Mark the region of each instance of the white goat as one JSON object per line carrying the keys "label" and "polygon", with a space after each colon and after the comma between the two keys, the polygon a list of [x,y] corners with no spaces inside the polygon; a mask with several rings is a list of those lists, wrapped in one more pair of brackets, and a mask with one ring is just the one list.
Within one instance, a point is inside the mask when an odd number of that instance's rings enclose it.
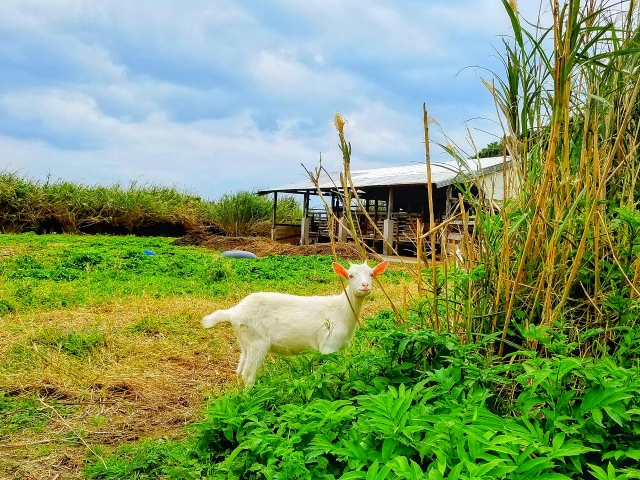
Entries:
{"label": "white goat", "polygon": [[227,321],[231,322],[241,349],[241,354],[236,373],[248,389],[254,384],[256,374],[268,352],[283,355],[295,355],[307,350],[315,350],[325,354],[342,350],[349,345],[356,328],[364,299],[372,290],[373,277],[381,274],[389,267],[386,261],[372,268],[365,263],[352,265],[347,270],[338,263],[333,263],[334,272],[348,281],[348,285],[342,294],[331,296],[299,296],[270,292],[262,292],[250,294],[234,307],[226,310],[218,310],[202,319],[203,326],[208,329],[220,322]]}

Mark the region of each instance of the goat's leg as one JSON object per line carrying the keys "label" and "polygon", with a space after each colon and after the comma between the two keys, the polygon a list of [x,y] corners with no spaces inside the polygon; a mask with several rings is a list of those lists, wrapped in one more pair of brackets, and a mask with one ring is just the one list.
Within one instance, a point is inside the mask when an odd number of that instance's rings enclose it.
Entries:
{"label": "goat's leg", "polygon": [[241,376],[246,388],[250,388],[254,385],[257,372],[262,364],[269,350],[269,345],[261,343],[257,343],[252,345],[246,352],[245,359]]}
{"label": "goat's leg", "polygon": [[246,362],[247,355],[246,353],[250,347],[251,342],[246,339],[250,337],[247,333],[247,328],[241,325],[232,324],[238,342],[241,350],[241,354],[238,363],[236,371],[236,377],[238,382],[243,381],[242,377],[242,373]]}
{"label": "goat's leg", "polygon": [[241,353],[236,371],[236,376],[238,380],[238,381],[242,380],[242,373],[246,360],[246,355],[245,350],[246,349],[242,348]]}

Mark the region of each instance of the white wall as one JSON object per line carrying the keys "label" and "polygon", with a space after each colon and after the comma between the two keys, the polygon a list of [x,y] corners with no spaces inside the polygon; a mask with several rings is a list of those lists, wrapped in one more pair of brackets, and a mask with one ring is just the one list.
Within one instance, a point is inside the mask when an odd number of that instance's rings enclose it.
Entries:
{"label": "white wall", "polygon": [[[490,198],[499,205],[505,200],[505,176],[502,170],[500,170],[486,175],[480,180],[485,193],[486,197]],[[514,194],[517,188],[517,183],[515,175],[510,166],[508,165],[506,175],[507,187],[507,197]]]}

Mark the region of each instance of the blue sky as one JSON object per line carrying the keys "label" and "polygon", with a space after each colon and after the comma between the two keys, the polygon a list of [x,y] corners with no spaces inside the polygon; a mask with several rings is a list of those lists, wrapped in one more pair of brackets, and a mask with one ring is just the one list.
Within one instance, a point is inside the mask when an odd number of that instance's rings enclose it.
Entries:
{"label": "blue sky", "polygon": [[[326,168],[337,170],[341,161],[332,116],[339,110],[348,121],[346,133],[354,151],[352,169],[409,164],[424,160],[422,102],[446,134],[464,148],[467,125],[480,148],[494,139],[485,132],[499,133],[493,101],[478,76],[490,79],[490,73],[466,66],[501,67],[495,49],[500,49],[500,35],[509,34],[508,18],[500,0],[408,0],[404,1],[298,0],[264,1],[190,0],[2,0],[0,8],[0,168],[34,179],[58,178],[92,184],[147,182],[173,185],[211,199],[236,190],[265,188],[304,179],[301,163],[315,168],[320,151]],[[434,145],[431,157],[446,160],[445,155]],[[431,138],[442,141],[435,128]]]}

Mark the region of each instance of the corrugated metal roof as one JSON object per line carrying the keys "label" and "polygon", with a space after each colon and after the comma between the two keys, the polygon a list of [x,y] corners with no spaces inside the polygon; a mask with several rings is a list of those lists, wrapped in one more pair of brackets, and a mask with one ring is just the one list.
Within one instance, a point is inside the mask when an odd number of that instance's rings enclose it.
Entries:
{"label": "corrugated metal roof", "polygon": [[[368,187],[381,187],[407,185],[425,185],[427,181],[426,163],[419,164],[352,171],[351,174],[354,186],[360,189],[364,189]],[[478,176],[482,172],[486,174],[501,170],[503,165],[503,156],[487,158],[466,160],[467,164],[463,165],[456,160],[445,162],[431,163],[431,171],[432,183],[438,188]],[[258,191],[262,194],[277,192],[286,192],[290,193],[313,190],[317,189],[310,179]],[[334,172],[327,175],[321,175],[319,181],[320,188],[324,190],[334,189],[340,186],[340,172]]]}

